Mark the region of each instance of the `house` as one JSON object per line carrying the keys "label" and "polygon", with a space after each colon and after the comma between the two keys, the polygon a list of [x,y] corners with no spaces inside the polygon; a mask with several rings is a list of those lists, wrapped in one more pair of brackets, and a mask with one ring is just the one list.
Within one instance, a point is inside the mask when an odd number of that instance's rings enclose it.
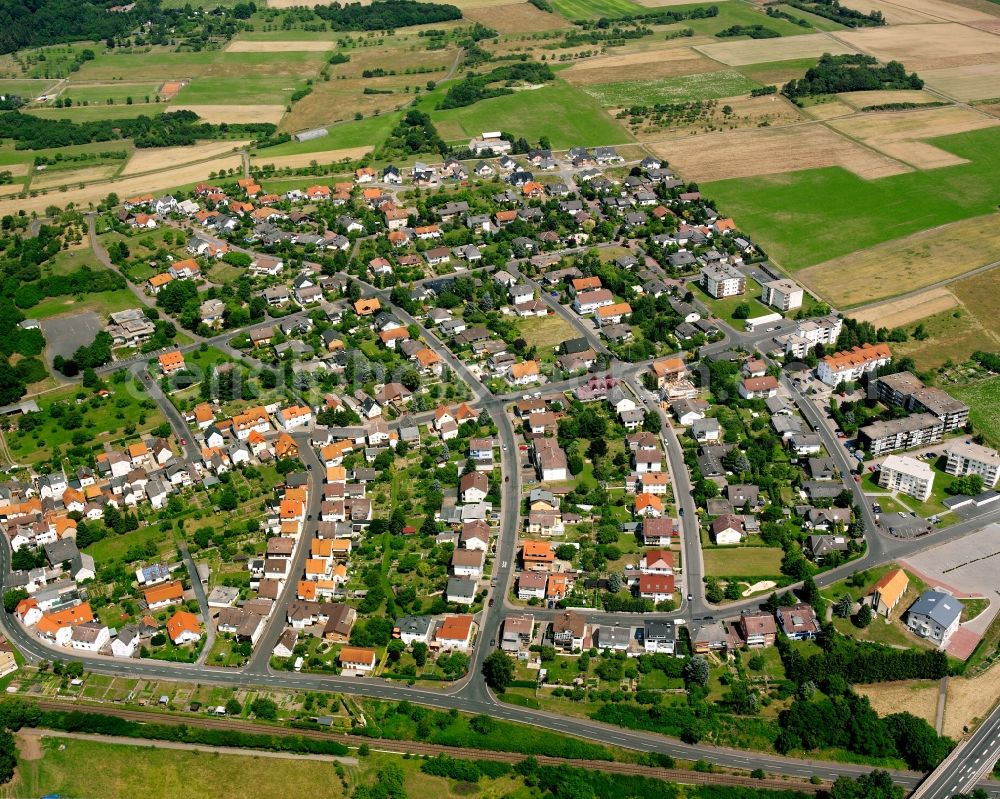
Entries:
{"label": "house", "polygon": [[776,634],[776,626],[774,617],[769,613],[762,611],[744,611],[737,623],[737,629],[746,646],[751,647],[765,647],[774,645]]}
{"label": "house", "polygon": [[292,656],[298,639],[298,633],[293,629],[286,629],[282,634],[273,649],[272,654],[277,657],[287,658]]}
{"label": "house", "polygon": [[871,598],[871,606],[875,613],[886,617],[890,615],[904,595],[909,586],[909,578],[903,570],[898,568],[886,573],[880,578],[873,587]]}
{"label": "house", "polygon": [[357,674],[363,675],[369,674],[374,670],[377,660],[376,651],[373,649],[357,647],[343,647],[338,654],[338,663],[341,669],[341,673],[346,675]]}
{"label": "house", "polygon": [[192,613],[184,611],[177,611],[167,622],[167,631],[171,641],[177,646],[198,641],[201,637],[201,627],[197,617]]}
{"label": "house", "polygon": [[517,578],[517,595],[519,600],[544,599],[546,589],[548,573],[544,571],[522,571]]}
{"label": "house", "polygon": [[937,643],[943,649],[958,628],[963,607],[962,603],[950,595],[940,590],[928,589],[922,593],[918,599],[907,611],[906,616],[908,628],[917,635]]}
{"label": "house", "polygon": [[510,369],[510,384],[519,386],[526,385],[538,382],[540,378],[540,371],[538,362],[534,360],[531,360],[513,364]]}
{"label": "house", "polygon": [[576,296],[573,302],[573,307],[579,315],[583,316],[592,315],[600,308],[614,305],[614,298],[612,292],[608,289],[600,288],[591,290],[579,292]]}
{"label": "house", "polygon": [[151,276],[146,283],[146,290],[151,294],[155,295],[168,283],[174,279],[170,273],[162,273]]}
{"label": "house", "polygon": [[522,562],[525,569],[533,571],[548,571],[555,559],[555,554],[549,541],[543,541],[525,540],[522,545]]}
{"label": "house", "polygon": [[489,490],[489,480],[482,472],[474,471],[461,476],[459,487],[459,493],[463,503],[474,503],[484,501]]}
{"label": "house", "polygon": [[663,510],[663,503],[659,496],[653,494],[641,493],[636,495],[634,506],[634,512],[637,517],[658,517],[662,516]]}
{"label": "house", "polygon": [[504,618],[500,644],[501,649],[509,653],[517,653],[531,645],[533,639],[534,625],[534,617],[528,613],[521,615],[509,615]]}
{"label": "house", "polygon": [[674,561],[673,554],[670,550],[662,549],[650,549],[640,558],[639,565],[640,572],[646,574],[665,575],[674,574]]}
{"label": "house", "polygon": [[745,526],[742,518],[731,514],[725,514],[712,521],[711,525],[712,536],[717,545],[724,545],[739,544],[743,539],[745,532]]}
{"label": "house", "polygon": [[572,611],[563,611],[551,622],[550,631],[550,636],[554,646],[567,651],[577,651],[583,648],[589,627],[584,616]]}
{"label": "house", "polygon": [[404,616],[396,620],[393,630],[393,637],[402,640],[408,647],[416,642],[430,643],[435,624],[434,619],[429,616]]}
{"label": "house", "polygon": [[188,258],[173,263],[167,272],[175,279],[195,279],[201,277],[201,269],[197,262],[192,258]]}
{"label": "house", "polygon": [[441,650],[467,650],[471,644],[473,624],[473,616],[465,614],[460,615],[446,616],[438,627],[434,635],[434,641]]}
{"label": "house", "polygon": [[485,552],[478,549],[464,549],[460,548],[453,551],[451,562],[452,573],[457,577],[465,577],[477,580],[482,578],[485,558]]}
{"label": "house", "polygon": [[183,598],[183,585],[178,581],[159,585],[149,588],[144,591],[144,598],[149,611],[157,610],[171,605],[180,603]]}
{"label": "house", "polygon": [[138,627],[134,625],[126,625],[119,630],[117,636],[111,641],[111,652],[114,657],[125,658],[130,658],[134,656],[140,640],[140,631]]}
{"label": "house", "polygon": [[721,426],[717,419],[713,417],[703,417],[692,422],[690,429],[690,433],[695,440],[700,443],[713,443],[719,441],[721,437]]}
{"label": "house", "polygon": [[659,518],[646,518],[642,520],[641,525],[642,545],[649,547],[669,547],[671,542],[671,538],[673,531],[673,526],[672,519],[665,517]]}
{"label": "house", "polygon": [[163,375],[170,375],[182,370],[186,367],[183,354],[178,350],[174,350],[160,355],[158,359],[159,367]]}
{"label": "house", "polygon": [[639,578],[639,594],[641,598],[651,600],[656,603],[667,601],[673,598],[675,578],[673,574],[641,574]]}
{"label": "house", "polygon": [[645,651],[651,653],[674,654],[676,642],[676,628],[673,621],[665,620],[646,620],[643,624],[643,633],[642,638]]}
{"label": "house", "polygon": [[779,625],[787,637],[793,640],[814,640],[820,633],[819,622],[812,606],[802,603],[789,607],[779,607],[777,613]]}
{"label": "house", "polygon": [[739,393],[742,398],[747,399],[764,399],[776,396],[779,385],[777,379],[771,375],[766,375],[762,377],[752,377],[744,378],[739,386]]}
{"label": "house", "polygon": [[71,648],[88,652],[99,652],[110,640],[110,629],[99,621],[93,621],[78,625],[72,625],[69,643]]}
{"label": "house", "polygon": [[465,605],[472,605],[475,600],[477,588],[477,581],[458,577],[453,577],[448,580],[446,591],[446,600],[453,603]]}

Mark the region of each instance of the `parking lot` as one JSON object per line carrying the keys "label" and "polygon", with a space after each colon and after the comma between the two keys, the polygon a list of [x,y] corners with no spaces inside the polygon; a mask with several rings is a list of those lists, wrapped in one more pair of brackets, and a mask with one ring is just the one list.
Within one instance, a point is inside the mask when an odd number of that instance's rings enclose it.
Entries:
{"label": "parking lot", "polygon": [[102,328],[102,320],[95,312],[83,312],[75,314],[55,317],[41,321],[42,330],[47,343],[47,355],[50,364],[57,354],[66,358],[70,357],[80,346],[86,346],[93,342],[95,336]]}

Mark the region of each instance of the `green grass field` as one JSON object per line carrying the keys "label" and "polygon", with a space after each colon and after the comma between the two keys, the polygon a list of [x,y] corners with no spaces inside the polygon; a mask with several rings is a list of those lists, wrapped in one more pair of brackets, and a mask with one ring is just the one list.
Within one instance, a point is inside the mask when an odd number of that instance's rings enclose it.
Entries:
{"label": "green grass field", "polygon": [[600,84],[585,87],[585,91],[597,100],[602,106],[615,108],[633,105],[648,105],[656,103],[673,103],[713,99],[746,94],[759,85],[742,74],[733,70],[672,77],[646,81],[641,80]]}
{"label": "green grass field", "polygon": [[0,93],[5,94],[15,94],[27,99],[31,99],[46,93],[46,90],[56,85],[56,81],[49,79],[0,79]]}
{"label": "green grass field", "polygon": [[590,146],[620,144],[630,141],[631,137],[590,96],[562,81],[558,80],[539,89],[517,92],[513,94],[481,101],[466,107],[431,112],[435,121],[454,121],[470,137],[488,130],[505,130],[534,142],[546,135],[556,149],[562,149],[574,146]]}
{"label": "green grass field", "polygon": [[586,19],[603,17],[612,18],[641,13],[647,10],[644,7],[629,0],[553,0],[552,5],[556,11],[571,20]]}
{"label": "green grass field", "polygon": [[401,116],[399,112],[369,117],[362,120],[348,122],[328,127],[329,135],[300,143],[293,141],[254,151],[252,158],[261,163],[266,163],[269,157],[320,152],[339,149],[357,147],[369,144],[377,145],[384,141]]}
{"label": "green grass field", "polygon": [[155,100],[160,86],[159,82],[127,83],[120,83],[97,85],[67,85],[61,93],[59,97],[72,99],[74,105],[85,103],[94,104],[106,104],[109,99],[113,100],[116,104],[125,104],[130,96],[135,103],[143,103],[148,95],[150,103]]}
{"label": "green grass field", "polygon": [[998,201],[996,175],[1000,173],[1000,130],[990,128],[929,141],[934,145],[967,159],[970,163],[927,171],[918,171],[876,180],[865,180],[839,167],[808,170],[786,174],[703,183],[700,189],[719,203],[783,268],[795,270],[929,228],[993,211]]}
{"label": "green grass field", "polygon": [[783,549],[775,547],[731,547],[729,548],[707,548],[703,552],[705,574],[709,576],[773,577],[781,573],[780,567],[783,556]]}
{"label": "green grass field", "polygon": [[947,389],[970,407],[970,417],[975,429],[983,434],[987,439],[989,444],[995,447],[1000,446],[1000,376],[994,377],[959,388]]}
{"label": "green grass field", "polygon": [[[735,25],[751,26],[759,24],[783,36],[801,35],[816,32],[811,28],[800,26],[789,21],[770,17],[750,4],[736,0],[727,0],[715,4],[719,9],[718,16],[707,18],[686,20],[680,23],[680,27],[690,27],[698,34],[713,36],[717,33]],[[680,10],[697,7],[704,7],[705,3],[679,6],[671,6],[670,10]],[[727,41],[727,39],[718,39],[718,41]]]}
{"label": "green grass field", "polygon": [[818,59],[814,58],[804,58],[781,61],[769,62],[733,67],[745,76],[763,85],[781,85],[793,78],[798,78],[803,76],[807,70],[815,65]]}
{"label": "green grass field", "polygon": [[283,104],[288,102],[293,92],[304,86],[304,79],[287,76],[262,76],[248,75],[237,77],[209,77],[197,78],[181,90],[172,101],[173,104],[188,105],[203,105]]}
{"label": "green grass field", "polygon": [[80,123],[94,121],[120,119],[129,119],[144,115],[151,117],[161,114],[166,110],[165,104],[146,103],[129,105],[122,104],[110,105],[94,104],[87,106],[75,106],[68,108],[60,108],[50,107],[26,109],[25,113],[47,119],[60,120],[64,119]]}

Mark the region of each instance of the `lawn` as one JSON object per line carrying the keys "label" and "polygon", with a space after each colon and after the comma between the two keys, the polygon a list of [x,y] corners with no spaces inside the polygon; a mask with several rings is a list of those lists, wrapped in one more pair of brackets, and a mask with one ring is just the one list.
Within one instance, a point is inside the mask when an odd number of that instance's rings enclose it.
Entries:
{"label": "lawn", "polygon": [[722,547],[704,549],[703,556],[705,575],[712,576],[769,577],[780,575],[783,550],[777,547]]}
{"label": "lawn", "polygon": [[537,89],[521,91],[513,94],[481,101],[466,107],[444,110],[431,110],[433,101],[427,102],[435,122],[455,122],[469,138],[489,130],[504,130],[535,143],[542,137],[548,137],[555,149],[564,149],[574,146],[594,146],[626,143],[631,140],[630,135],[613,120],[592,97],[560,80]]}
{"label": "lawn", "polygon": [[[912,511],[925,518],[937,514],[943,514],[949,512],[942,501],[951,496],[946,490],[956,478],[944,472],[944,465],[947,460],[943,457],[934,462],[927,461],[934,471],[934,481],[930,496],[925,503],[899,492],[894,496],[908,511]],[[867,472],[862,480],[863,490],[867,493],[884,493],[888,490],[878,485],[877,480],[878,473]]]}
{"label": "lawn", "polygon": [[970,418],[976,430],[984,435],[990,445],[995,447],[1000,446],[1000,375],[958,388],[949,389],[954,396],[970,406]]}
{"label": "lawn", "polygon": [[585,91],[596,99],[602,106],[616,108],[625,106],[688,102],[696,100],[707,100],[746,94],[759,85],[744,75],[734,70],[722,71],[670,77],[653,80],[640,80],[592,85],[585,87]]}
{"label": "lawn", "polygon": [[630,0],[553,0],[552,7],[559,13],[571,20],[577,20],[602,17],[612,18],[641,13],[649,10]]}
{"label": "lawn", "polygon": [[696,298],[708,307],[713,314],[738,331],[744,330],[746,320],[734,318],[733,314],[738,307],[745,304],[750,306],[750,317],[756,317],[771,313],[775,310],[763,305],[758,299],[760,295],[759,288],[755,291],[756,284],[748,283],[749,292],[742,295],[720,299],[713,298],[698,284],[692,284]]}
{"label": "lawn", "polygon": [[[3,796],[40,796],[44,795],[85,796],[91,799],[131,799],[149,795],[151,785],[158,799],[188,799],[202,797],[242,799],[290,794],[301,795],[315,794],[316,785],[323,785],[323,796],[338,797],[347,795],[335,778],[331,763],[304,759],[272,759],[167,749],[157,747],[108,744],[82,740],[53,738],[44,740],[44,756],[39,760],[20,759],[17,781],[3,792]],[[249,774],[253,775],[252,784],[246,781]]]}
{"label": "lawn", "polygon": [[574,328],[561,317],[555,314],[542,318],[530,318],[518,321],[517,325],[521,335],[529,345],[538,348],[540,357],[544,359],[546,355],[554,355],[555,348],[565,341],[576,336]]}
{"label": "lawn", "polygon": [[926,141],[966,159],[971,163],[871,180],[863,179],[839,167],[805,170],[794,173],[702,183],[701,190],[712,198],[784,268],[795,270],[925,229],[990,212],[997,206],[996,176],[1000,170],[1000,130],[991,128]]}
{"label": "lawn", "polygon": [[129,549],[135,546],[142,546],[151,540],[156,544],[160,552],[173,552],[173,538],[171,533],[165,532],[157,525],[152,525],[121,535],[113,535],[86,547],[85,551],[93,557],[97,563],[104,565],[113,560],[121,559]]}
{"label": "lawn", "polygon": [[66,296],[47,298],[29,310],[31,318],[42,319],[66,313],[79,313],[87,311],[94,311],[100,316],[104,317],[114,312],[136,307],[139,302],[129,289],[120,289],[111,291],[86,294],[80,297]]}

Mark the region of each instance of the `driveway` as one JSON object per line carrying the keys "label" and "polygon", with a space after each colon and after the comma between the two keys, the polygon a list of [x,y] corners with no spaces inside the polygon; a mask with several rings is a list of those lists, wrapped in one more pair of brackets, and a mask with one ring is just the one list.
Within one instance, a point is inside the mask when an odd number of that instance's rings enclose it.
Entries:
{"label": "driveway", "polygon": [[74,314],[55,317],[41,321],[42,330],[47,343],[47,354],[50,364],[57,354],[66,358],[70,357],[80,346],[86,346],[93,342],[95,336],[102,328],[102,320],[95,312],[82,312]]}

